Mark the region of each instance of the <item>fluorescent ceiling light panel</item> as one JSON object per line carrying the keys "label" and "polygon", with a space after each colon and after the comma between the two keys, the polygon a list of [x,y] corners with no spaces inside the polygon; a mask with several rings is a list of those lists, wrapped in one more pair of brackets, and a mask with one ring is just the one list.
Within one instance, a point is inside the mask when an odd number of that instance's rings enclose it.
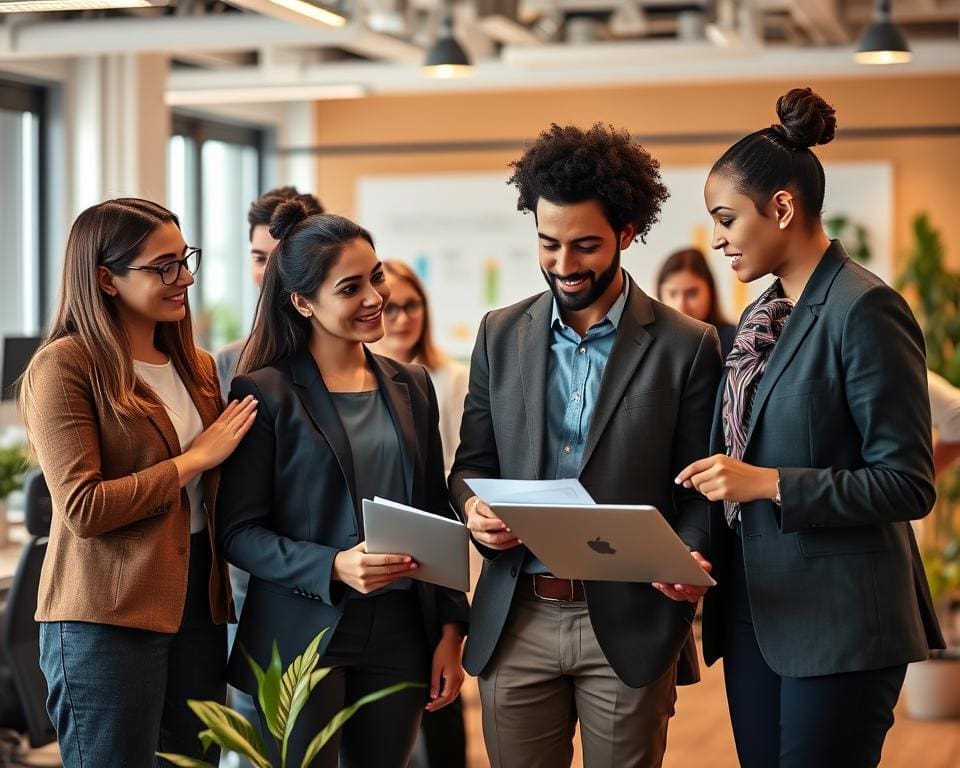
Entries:
{"label": "fluorescent ceiling light panel", "polygon": [[271,3],[291,11],[326,24],[331,26],[340,27],[346,25],[346,18],[336,13],[303,0],[270,0]]}
{"label": "fluorescent ceiling light panel", "polygon": [[168,0],[0,0],[0,13],[41,12],[74,11],[131,8],[160,7],[168,5]]}
{"label": "fluorescent ceiling light panel", "polygon": [[168,106],[198,106],[216,104],[228,104],[330,100],[363,98],[368,90],[361,84],[317,84],[319,85],[267,86],[236,88],[204,88],[177,90],[168,90],[165,95],[165,101]]}

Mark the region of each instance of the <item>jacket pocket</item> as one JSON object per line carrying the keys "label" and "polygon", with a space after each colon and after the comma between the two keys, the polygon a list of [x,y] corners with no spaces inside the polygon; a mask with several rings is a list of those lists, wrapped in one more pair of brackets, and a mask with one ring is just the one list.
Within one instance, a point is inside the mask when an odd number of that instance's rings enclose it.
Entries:
{"label": "jacket pocket", "polygon": [[634,392],[625,395],[623,399],[623,407],[628,410],[638,408],[664,406],[670,406],[675,403],[677,394],[675,389],[666,388]]}
{"label": "jacket pocket", "polygon": [[886,547],[881,531],[873,527],[849,527],[842,528],[800,531],[797,535],[798,544],[802,554],[807,557],[865,553],[883,551]]}
{"label": "jacket pocket", "polygon": [[798,381],[791,381],[783,383],[778,382],[771,392],[770,399],[774,400],[826,392],[830,390],[835,384],[835,379],[829,378],[824,378],[820,379],[810,379]]}

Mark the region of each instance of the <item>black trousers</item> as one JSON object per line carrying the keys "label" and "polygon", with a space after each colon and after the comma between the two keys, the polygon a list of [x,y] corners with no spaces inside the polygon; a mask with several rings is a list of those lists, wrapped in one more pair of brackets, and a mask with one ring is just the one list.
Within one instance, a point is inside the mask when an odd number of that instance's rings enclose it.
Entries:
{"label": "black trousers", "polygon": [[723,663],[728,702],[739,761],[744,768],[873,768],[879,764],[885,737],[894,720],[893,711],[904,679],[906,665],[867,671],[802,678],[781,677],[766,664],[758,645],[751,616],[742,555],[742,543],[738,536],[734,544],[724,631]]}
{"label": "black trousers", "polygon": [[[310,742],[341,709],[352,704],[365,695],[400,682],[429,683],[431,652],[427,645],[419,603],[414,589],[389,591],[376,596],[350,599],[330,644],[321,658],[319,667],[332,667],[331,671],[315,688],[298,718],[288,747],[287,766],[299,766]],[[336,734],[319,753],[310,768],[405,768],[410,760],[429,693],[427,687],[407,689],[362,707]],[[261,728],[269,748],[274,744],[261,714]],[[275,764],[279,765],[279,755],[274,753]]]}

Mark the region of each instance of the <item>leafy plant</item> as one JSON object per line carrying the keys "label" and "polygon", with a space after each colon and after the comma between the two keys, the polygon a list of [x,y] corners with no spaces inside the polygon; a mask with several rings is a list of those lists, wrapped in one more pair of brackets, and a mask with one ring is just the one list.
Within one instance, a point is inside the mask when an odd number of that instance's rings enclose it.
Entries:
{"label": "leafy plant", "polygon": [[28,467],[27,455],[21,445],[0,447],[0,501],[6,499],[12,492],[21,488],[24,475]]}
{"label": "leafy plant", "polygon": [[[897,287],[911,291],[926,343],[928,368],[946,378],[955,386],[960,385],[960,274],[950,271],[945,264],[945,253],[940,234],[932,225],[927,214],[918,214],[913,221],[914,244]],[[960,498],[960,471],[955,470],[944,472],[938,483],[937,501],[930,515],[925,519],[921,544],[924,565],[932,595],[942,612],[948,613],[950,603],[960,591],[960,528],[957,509]]]}
{"label": "leafy plant", "polygon": [[[286,768],[289,741],[297,720],[312,691],[329,672],[331,668],[317,668],[319,661],[319,645],[325,633],[325,628],[284,671],[277,646],[274,641],[270,662],[265,669],[244,652],[257,681],[258,700],[266,721],[269,734],[274,740],[281,758],[279,767],[272,763],[260,733],[244,716],[218,702],[189,700],[188,705],[206,727],[198,736],[206,752],[213,744],[246,757],[255,768]],[[333,736],[361,707],[405,689],[426,686],[417,683],[403,682],[366,695],[338,712],[311,741],[300,764],[300,768],[307,768]],[[166,753],[156,753],[180,768],[217,768],[213,764],[191,757]]]}
{"label": "leafy plant", "polygon": [[830,237],[840,240],[843,244],[845,249],[850,256],[861,263],[868,263],[872,257],[872,248],[870,242],[868,229],[862,223],[855,221],[845,214],[838,214],[823,220],[824,226]]}

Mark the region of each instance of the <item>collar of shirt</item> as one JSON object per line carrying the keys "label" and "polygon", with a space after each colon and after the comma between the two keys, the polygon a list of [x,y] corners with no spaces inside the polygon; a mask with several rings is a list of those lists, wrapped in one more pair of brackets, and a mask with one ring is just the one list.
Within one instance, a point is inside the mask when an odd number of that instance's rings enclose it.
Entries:
{"label": "collar of shirt", "polygon": [[[596,329],[600,329],[605,324],[609,324],[611,330],[617,330],[628,300],[630,284],[630,277],[623,269],[624,285],[620,294],[603,319],[589,328],[584,338]],[[551,328],[560,332],[568,331],[569,326],[563,322],[556,299],[552,299]]]}

